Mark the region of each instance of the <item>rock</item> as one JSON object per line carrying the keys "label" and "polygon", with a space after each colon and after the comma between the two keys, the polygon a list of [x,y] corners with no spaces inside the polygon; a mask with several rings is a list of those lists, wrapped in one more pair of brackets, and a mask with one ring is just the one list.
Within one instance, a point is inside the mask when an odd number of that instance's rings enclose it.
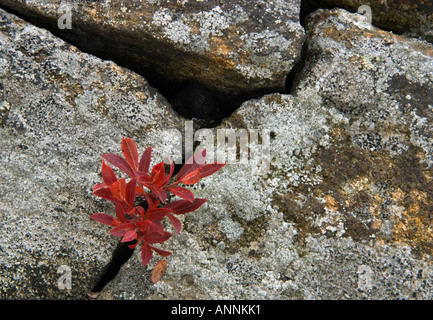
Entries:
{"label": "rock", "polygon": [[[433,68],[432,45],[422,41],[394,35],[371,26],[363,16],[342,10],[321,10],[310,16],[307,22],[306,55],[295,81],[293,94],[274,94],[246,102],[229,118],[212,131],[215,137],[221,129],[247,129],[249,139],[257,129],[262,135],[259,146],[259,159],[265,164],[270,160],[269,171],[256,171],[257,159],[248,159],[247,163],[231,162],[217,174],[209,177],[193,189],[196,196],[209,198],[207,203],[196,212],[184,216],[182,231],[164,244],[164,248],[175,252],[167,258],[168,268],[163,278],[155,285],[139,288],[133,283],[148,283],[149,271],[141,269],[138,252],[123,266],[118,275],[100,294],[106,299],[431,299],[433,287],[430,280],[433,274],[431,258],[433,252],[431,219],[433,192],[432,173],[432,80]],[[270,138],[269,159],[266,153],[266,137]]]}
{"label": "rock", "polygon": [[[27,2],[12,0],[1,0],[0,3],[43,25],[79,47],[103,57],[117,61],[142,73],[149,79],[170,83],[175,86],[182,82],[195,81],[223,95],[245,95],[250,97],[254,94],[284,90],[286,76],[298,60],[304,38],[304,31],[299,22],[300,0],[280,1],[252,1],[241,0],[225,2],[192,0],[186,1],[134,1],[122,2],[110,1],[81,3],[77,1],[37,1]],[[58,30],[59,17],[63,21],[68,11],[72,19],[71,29]]]}
{"label": "rock", "polygon": [[[154,258],[148,268],[143,268],[138,249],[122,267],[116,277],[98,293],[88,295],[103,299],[431,299],[433,290],[431,213],[433,209],[432,124],[433,112],[433,46],[427,42],[393,34],[373,27],[364,16],[341,10],[319,10],[308,17],[305,24],[307,32],[303,58],[293,72],[291,94],[274,93],[247,101],[218,127],[197,132],[203,140],[214,145],[219,133],[238,134],[241,143],[246,136],[249,157],[244,159],[243,144],[230,146],[216,157],[234,150],[234,158],[220,171],[191,188],[197,197],[205,197],[209,201],[196,212],[182,216],[183,230],[158,247],[172,251],[164,277],[154,285],[150,281],[150,270],[159,260]],[[90,213],[113,210],[110,204],[92,197],[91,188],[99,181],[100,153],[119,152],[121,137],[132,136],[141,150],[151,145],[161,160],[176,150],[173,128],[182,133],[185,120],[172,111],[166,100],[141,77],[108,61],[102,61],[13,16],[0,11],[0,157],[1,199],[0,272],[2,279],[1,298],[82,298],[95,284],[106,266],[117,243],[104,227],[89,220]],[[192,86],[173,100],[204,99],[201,93],[210,87],[202,82],[198,87]],[[110,22],[84,4],[79,10],[107,24],[107,31],[118,25],[127,30],[131,23]],[[27,9],[40,8],[56,14],[55,6],[33,2]],[[193,13],[215,12],[215,6],[211,5]],[[127,16],[128,8],[124,5],[117,14]],[[164,25],[172,27],[186,22],[177,20]],[[67,290],[69,274],[72,288]]]}
{"label": "rock", "polygon": [[83,299],[102,274],[118,241],[108,233],[108,229],[90,219],[89,215],[98,212],[114,212],[110,204],[91,195],[94,184],[102,181],[99,173],[101,164],[100,154],[109,152],[120,153],[121,138],[127,136],[134,138],[141,150],[151,145],[162,157],[174,140],[167,132],[168,128],[183,128],[183,119],[173,112],[164,98],[141,77],[115,64],[81,52],[48,32],[0,10],[0,180],[0,219],[1,223],[0,246],[0,269],[1,279],[0,298],[5,299]]}
{"label": "rock", "polygon": [[320,8],[329,8],[338,7],[343,8],[352,12],[361,12],[371,18],[371,22],[375,25],[386,30],[391,30],[400,34],[407,34],[413,36],[421,37],[433,43],[433,5],[431,1],[419,0],[410,0],[406,1],[392,0],[319,0],[302,1],[302,6],[303,16]]}

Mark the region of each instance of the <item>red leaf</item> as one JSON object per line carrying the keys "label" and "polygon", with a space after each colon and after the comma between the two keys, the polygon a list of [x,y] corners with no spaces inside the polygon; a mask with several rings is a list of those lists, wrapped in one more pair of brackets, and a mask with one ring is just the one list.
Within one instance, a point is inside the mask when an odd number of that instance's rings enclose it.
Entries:
{"label": "red leaf", "polygon": [[125,200],[126,190],[126,185],[125,181],[127,181],[123,178],[122,178],[113,183],[110,187],[110,190],[113,196],[117,199],[123,201]]}
{"label": "red leaf", "polygon": [[178,234],[180,232],[182,225],[179,219],[178,219],[174,216],[170,214],[167,215],[167,216],[171,222],[175,230],[176,234]]}
{"label": "red leaf", "polygon": [[171,210],[176,207],[185,203],[185,202],[189,202],[189,201],[182,199],[178,200],[176,200],[165,205],[163,208],[167,208]]}
{"label": "red leaf", "polygon": [[[134,208],[137,213],[138,211],[138,215],[142,216],[143,218],[145,214],[145,211],[143,207],[139,206],[138,206]],[[132,211],[134,211],[133,209]]]}
{"label": "red leaf", "polygon": [[124,236],[126,232],[130,230],[135,228],[135,224],[133,223],[127,223],[114,227],[110,232],[111,234],[115,236]]}
{"label": "red leaf", "polygon": [[139,229],[143,234],[147,234],[151,228],[152,226],[152,222],[149,220],[143,220],[145,221],[140,221],[136,222],[136,224]]}
{"label": "red leaf", "polygon": [[155,186],[160,187],[162,186],[164,182],[165,172],[165,164],[166,163],[162,162],[154,166],[151,172],[151,178]]}
{"label": "red leaf", "polygon": [[153,148],[149,147],[144,152],[141,158],[138,166],[138,170],[141,171],[146,172],[146,174],[149,170],[151,159],[151,153],[152,149]]}
{"label": "red leaf", "polygon": [[134,177],[134,171],[126,160],[120,156],[115,154],[102,154],[101,157],[124,172],[131,177]]}
{"label": "red leaf", "polygon": [[122,141],[121,148],[124,156],[126,160],[130,166],[133,170],[137,170],[138,168],[138,154],[137,150],[136,145],[132,139],[130,138],[123,138]]}
{"label": "red leaf", "polygon": [[117,181],[117,178],[113,170],[107,165],[106,164],[104,160],[102,160],[102,164],[101,173],[103,181],[109,186],[116,181]]}
{"label": "red leaf", "polygon": [[131,231],[127,231],[123,237],[121,241],[122,242],[129,242],[137,238],[137,234],[135,230],[129,230]]}
{"label": "red leaf", "polygon": [[145,193],[143,187],[138,185],[136,187],[136,194],[137,198],[139,196],[144,196]]}
{"label": "red leaf", "polygon": [[193,202],[191,202],[184,200],[184,202],[173,208],[172,209],[172,213],[177,214],[185,214],[196,210],[202,206],[207,200],[208,199],[196,198],[195,198]]}
{"label": "red leaf", "polygon": [[174,166],[174,162],[170,159],[169,158],[170,164],[170,169],[169,173],[164,179],[162,185],[167,185],[165,184],[169,181],[173,174],[175,165]]}
{"label": "red leaf", "polygon": [[117,218],[123,223],[126,223],[126,220],[123,207],[121,204],[116,204],[115,209]]}
{"label": "red leaf", "polygon": [[115,197],[113,195],[111,191],[108,187],[104,187],[106,188],[99,188],[93,191],[93,193],[94,195],[107,200],[111,201],[115,203],[119,203],[122,201],[120,201]]}
{"label": "red leaf", "polygon": [[90,218],[98,222],[102,223],[106,225],[113,226],[117,226],[121,224],[121,222],[113,217],[105,213],[96,213],[92,215],[91,214]]}
{"label": "red leaf", "polygon": [[169,239],[172,235],[171,233],[167,232],[164,231],[163,235],[158,232],[154,232],[150,233],[145,236],[145,240],[150,243],[160,243],[164,242]]}
{"label": "red leaf", "polygon": [[199,181],[201,177],[200,174],[199,169],[196,170],[189,173],[180,180],[180,182],[187,185],[191,185],[195,184]]}
{"label": "red leaf", "polygon": [[144,196],[146,199],[148,206],[149,209],[155,208],[159,205],[159,201],[157,197],[154,195],[149,193],[145,193]]}
{"label": "red leaf", "polygon": [[167,266],[167,262],[164,258],[164,260],[159,261],[155,266],[152,272],[151,277],[151,281],[154,283],[158,282],[162,277],[165,273]]}
{"label": "red leaf", "polygon": [[145,220],[136,222],[137,227],[138,227],[142,234],[146,236],[150,234],[156,233],[160,235],[161,236],[163,236],[165,231],[162,225],[159,221],[155,220],[147,219]]}
{"label": "red leaf", "polygon": [[125,201],[131,208],[135,205],[134,204],[136,193],[136,179],[133,179],[127,183],[126,188],[125,197]]}
{"label": "red leaf", "polygon": [[193,192],[185,188],[181,187],[171,187],[168,191],[184,199],[192,202],[194,200],[194,196]]}
{"label": "red leaf", "polygon": [[150,228],[148,232],[148,234],[150,234],[154,232],[162,236],[164,235],[165,231],[161,223],[162,222],[160,222],[156,220],[149,220],[150,222]]}
{"label": "red leaf", "polygon": [[149,246],[152,250],[156,252],[160,255],[164,257],[166,257],[172,254],[172,252],[160,249],[150,245]]}
{"label": "red leaf", "polygon": [[146,217],[150,219],[155,219],[159,221],[161,221],[166,215],[170,213],[170,209],[164,208],[151,208],[153,209],[148,209],[146,213]]}
{"label": "red leaf", "polygon": [[136,249],[134,248],[140,243],[138,241],[132,244],[128,245],[128,248],[132,249]]}
{"label": "red leaf", "polygon": [[93,192],[99,189],[104,188],[108,188],[109,186],[107,184],[103,183],[97,183],[93,188]]}
{"label": "red leaf", "polygon": [[143,266],[147,266],[151,259],[153,254],[151,248],[148,244],[143,243],[141,250],[141,255]]}
{"label": "red leaf", "polygon": [[152,192],[158,197],[161,202],[165,202],[167,196],[165,191],[158,188],[152,188]]}
{"label": "red leaf", "polygon": [[197,154],[190,157],[181,169],[177,175],[176,180],[177,181],[179,181],[189,173],[197,169],[203,165],[204,164],[199,164],[195,161],[197,157],[200,157],[205,158],[206,156],[206,150],[202,150],[201,154]]}
{"label": "red leaf", "polygon": [[200,167],[200,178],[203,178],[209,176],[218,171],[226,165],[225,163],[221,163],[215,162],[213,163],[204,165],[201,169]]}

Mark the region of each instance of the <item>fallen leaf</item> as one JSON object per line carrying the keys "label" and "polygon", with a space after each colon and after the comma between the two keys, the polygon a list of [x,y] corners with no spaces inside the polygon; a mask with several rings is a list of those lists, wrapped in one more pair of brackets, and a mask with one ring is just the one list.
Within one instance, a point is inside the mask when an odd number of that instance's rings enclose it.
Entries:
{"label": "fallen leaf", "polygon": [[159,281],[161,279],[165,272],[167,267],[167,262],[164,258],[164,260],[159,261],[155,266],[152,272],[151,279],[152,282],[155,283]]}

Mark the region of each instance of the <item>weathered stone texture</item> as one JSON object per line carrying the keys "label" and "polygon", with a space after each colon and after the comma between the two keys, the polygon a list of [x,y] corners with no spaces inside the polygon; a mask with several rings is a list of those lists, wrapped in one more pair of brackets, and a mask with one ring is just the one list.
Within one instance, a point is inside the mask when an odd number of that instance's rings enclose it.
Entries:
{"label": "weathered stone texture", "polygon": [[[120,61],[142,72],[148,77],[153,76],[174,83],[190,80],[196,81],[222,94],[249,95],[258,92],[284,91],[285,77],[299,58],[304,35],[304,31],[299,22],[300,0],[276,1],[200,1],[196,0],[182,1],[85,1],[28,1],[2,0],[0,3],[32,18],[39,23],[45,25],[77,45],[101,56]],[[66,8],[70,8],[73,20],[72,30],[58,30],[57,22]]]}
{"label": "weathered stone texture", "polygon": [[[291,94],[273,93],[246,102],[212,131],[247,129],[249,139],[254,129],[259,131],[259,157],[243,163],[235,161],[191,188],[197,197],[206,197],[208,202],[196,212],[182,216],[183,229],[160,247],[172,251],[165,276],[156,285],[149,282],[150,268],[142,268],[138,249],[114,279],[99,294],[99,299],[429,299],[433,297],[432,268],[433,156],[433,46],[425,41],[395,34],[373,27],[364,16],[337,9],[317,11],[307,17],[304,56],[293,72]],[[0,19],[0,112],[1,164],[0,209],[2,230],[0,246],[2,297],[35,298],[81,298],[104,268],[116,243],[106,228],[89,221],[88,214],[113,208],[91,196],[91,187],[98,181],[99,153],[117,152],[122,136],[132,136],[141,150],[150,145],[163,156],[169,154],[174,140],[167,128],[183,129],[183,119],[173,112],[165,99],[141,77],[110,62],[85,54],[48,33],[1,11]],[[217,6],[212,2],[188,2],[190,11],[174,11],[175,3],[161,7],[159,1],[148,1],[143,7],[155,9],[140,12],[138,2],[119,4],[105,2],[92,6],[87,3],[78,8],[85,18],[96,20],[88,28],[100,24],[126,33],[131,27],[129,10],[148,16],[155,34],[172,41],[167,50],[190,50],[196,54],[202,49],[193,34],[214,40],[221,51],[238,29],[242,30],[243,22],[230,29],[230,24],[244,19],[244,13],[260,9],[237,3]],[[71,265],[73,277],[73,291],[59,291],[56,285],[58,265]],[[56,7],[35,2],[35,10],[28,4],[20,3],[36,15],[40,9],[52,17]],[[253,37],[243,39],[259,57],[267,47],[254,47]],[[265,11],[256,12],[257,29],[265,17],[278,24]],[[120,6],[116,14],[126,20],[111,20],[108,6]],[[271,2],[274,8],[284,9],[288,2]],[[270,157],[265,159],[264,147],[268,138]],[[262,163],[269,163],[269,171],[257,170]],[[197,60],[197,64],[207,69],[206,62]],[[127,42],[121,42],[119,48],[130,46]],[[185,26],[195,16],[195,24]]]}
{"label": "weathered stone texture", "polygon": [[210,199],[201,210],[185,217],[185,229],[167,244],[175,253],[169,257],[169,268],[165,277],[153,287],[126,293],[124,279],[143,279],[143,272],[133,276],[140,262],[136,255],[123,267],[118,276],[100,295],[106,298],[160,299],[218,298],[239,299],[430,299],[432,295],[431,277],[433,192],[431,158],[432,150],[431,125],[433,59],[431,54],[432,46],[425,42],[395,35],[373,27],[360,15],[341,10],[317,11],[307,19],[307,54],[291,95],[275,94],[246,102],[218,128],[268,129],[271,133],[271,170],[264,176],[254,175],[251,163],[227,165],[218,175],[206,178],[195,191],[196,195]]}
{"label": "weathered stone texture", "polygon": [[[122,137],[129,136],[139,141],[142,146],[152,145],[162,153],[172,138],[161,133],[167,128],[181,128],[183,121],[167,105],[166,100],[150,87],[143,78],[114,64],[83,53],[44,30],[35,27],[0,9],[0,101],[1,111],[0,134],[0,223],[2,231],[0,235],[0,297],[11,299],[58,299],[65,298],[82,299],[96,282],[110,259],[117,241],[90,219],[89,214],[113,209],[91,195],[93,185],[100,181],[100,154],[119,151]],[[72,290],[60,290],[57,283],[62,274],[56,272],[62,264],[71,268]]]}
{"label": "weathered stone texture", "polygon": [[[371,19],[373,24],[386,30],[392,30],[397,33],[411,35],[409,36],[421,37],[433,43],[433,3],[428,0],[319,0],[302,1],[303,13],[312,12],[319,8],[343,8],[352,12],[361,12],[367,15],[371,15]],[[368,6],[369,8],[363,9],[362,6]]]}

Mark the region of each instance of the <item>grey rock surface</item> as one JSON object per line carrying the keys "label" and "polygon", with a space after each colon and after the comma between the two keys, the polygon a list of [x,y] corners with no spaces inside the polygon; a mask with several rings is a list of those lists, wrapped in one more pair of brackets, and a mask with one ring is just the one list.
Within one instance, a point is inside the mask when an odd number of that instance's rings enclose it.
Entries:
{"label": "grey rock surface", "polygon": [[[170,109],[165,99],[149,86],[143,78],[110,62],[85,54],[46,31],[36,27],[0,10],[0,98],[1,112],[0,135],[0,223],[2,231],[0,235],[0,299],[82,299],[97,281],[110,259],[118,240],[109,235],[108,231],[89,218],[90,214],[103,211],[112,212],[113,208],[91,195],[93,185],[101,181],[99,173],[101,164],[100,154],[110,152],[120,152],[121,138],[128,136],[137,140],[142,148],[152,145],[157,153],[165,154],[167,141],[171,143],[172,136],[162,134],[168,128],[182,128],[183,120]],[[69,272],[71,276],[71,289],[59,287],[58,280]]]}
{"label": "grey rock surface", "polygon": [[[250,95],[255,92],[271,92],[284,90],[286,76],[299,58],[305,32],[299,22],[300,0],[280,1],[243,0],[231,1],[201,1],[197,0],[179,1],[88,1],[30,1],[2,0],[0,3],[58,32],[66,39],[102,56],[131,65],[137,70],[142,70],[148,77],[153,76],[177,83],[189,80],[194,80],[201,84],[222,94],[238,95],[243,94]],[[72,29],[58,30],[57,21],[69,7],[72,18]]]}
{"label": "grey rock surface", "polygon": [[433,195],[431,160],[432,149],[431,124],[433,60],[431,54],[432,46],[426,42],[393,35],[373,27],[360,15],[341,10],[319,11],[308,18],[307,35],[307,54],[292,95],[274,94],[246,102],[217,129],[239,128],[270,130],[270,169],[265,175],[258,175],[254,170],[254,162],[229,164],[217,175],[206,178],[194,191],[197,196],[210,199],[200,210],[184,217],[184,230],[165,244],[175,253],[167,258],[169,266],[165,277],[153,286],[139,288],[133,284],[144,280],[150,276],[140,268],[138,253],[125,265],[116,278],[100,294],[103,299],[249,299],[432,299],[432,230],[430,217]]}
{"label": "grey rock surface", "polygon": [[[219,132],[247,131],[249,158],[241,163],[242,148],[235,145],[226,149],[239,155],[220,171],[190,188],[196,196],[209,199],[205,205],[195,212],[182,216],[183,230],[158,247],[174,252],[167,258],[168,270],[156,285],[150,282],[150,270],[159,261],[156,254],[148,268],[143,268],[138,249],[122,267],[116,277],[97,294],[102,299],[432,299],[433,209],[432,125],[433,115],[433,47],[429,42],[387,32],[371,25],[365,16],[336,9],[317,11],[306,18],[306,39],[302,58],[293,71],[291,94],[272,93],[247,101],[219,125],[206,131],[214,144]],[[183,133],[185,120],[175,113],[165,99],[140,76],[113,63],[82,52],[46,31],[0,10],[0,196],[0,221],[3,232],[0,236],[1,298],[83,298],[104,270],[118,241],[108,233],[109,228],[88,219],[93,212],[113,212],[111,204],[91,196],[91,187],[100,180],[100,153],[120,153],[121,137],[133,137],[140,150],[152,145],[158,160],[174,153],[176,137],[170,128]],[[97,5],[90,1],[77,8],[89,22],[88,32],[98,32],[97,24],[126,33],[132,27],[128,9],[138,14],[158,16],[160,24],[152,33],[186,24],[185,9],[174,15],[170,6],[161,7],[159,1],[148,1],[143,7],[156,9],[140,12],[138,2],[114,3],[106,1]],[[198,2],[187,2],[194,15],[210,15],[219,21],[212,25],[212,19],[197,20],[196,32],[225,41],[231,37],[218,35],[224,18],[243,19],[242,6],[226,7]],[[57,13],[56,5],[39,1],[21,2],[1,0],[22,9],[22,14],[40,18],[43,11],[52,22]],[[59,289],[60,265],[72,268],[72,289]],[[179,42],[180,27],[175,33],[178,41],[170,44],[170,50],[198,50],[189,37]],[[261,29],[266,14],[250,19]],[[289,2],[275,2],[272,8],[284,8]],[[258,57],[266,47],[251,47]],[[120,42],[118,48],[128,48],[128,42]],[[211,23],[202,30],[199,21]],[[74,36],[85,39],[86,32]],[[196,65],[207,67],[201,59]],[[110,5],[120,10],[111,12]]]}
{"label": "grey rock surface", "polygon": [[419,0],[327,0],[310,0],[302,2],[303,14],[310,13],[320,8],[343,8],[351,12],[360,12],[368,17],[374,25],[386,30],[391,30],[400,34],[404,34],[416,37],[420,37],[433,43],[433,5],[431,1]]}

